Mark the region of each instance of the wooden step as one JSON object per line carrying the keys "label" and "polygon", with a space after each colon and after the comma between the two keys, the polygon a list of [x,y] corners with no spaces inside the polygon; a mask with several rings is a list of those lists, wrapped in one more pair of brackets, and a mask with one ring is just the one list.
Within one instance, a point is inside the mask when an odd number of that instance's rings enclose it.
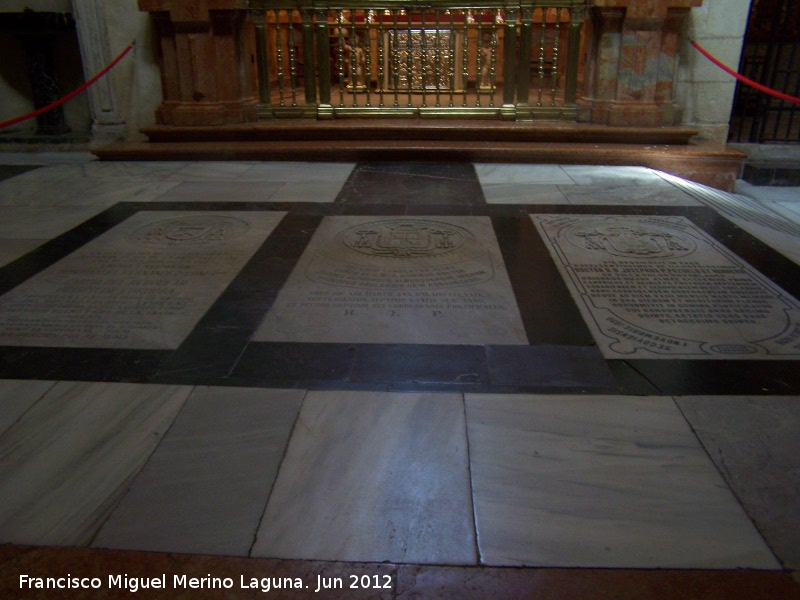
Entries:
{"label": "wooden step", "polygon": [[417,140],[475,142],[495,141],[514,142],[660,144],[685,145],[698,131],[684,127],[652,127],[640,128],[600,126],[588,124],[552,122],[513,122],[486,120],[419,119],[368,119],[364,118],[323,121],[306,119],[273,120],[256,123],[205,127],[165,126],[148,127],[141,130],[151,142],[296,141],[348,140],[371,141],[392,141]]}
{"label": "wooden step", "polygon": [[573,164],[631,166],[643,166],[667,172],[692,181],[728,191],[732,189],[746,155],[723,145],[702,145],[686,144],[670,145],[648,144],[484,141],[401,140],[330,140],[259,141],[203,141],[123,143],[93,150],[102,160],[172,160],[331,161],[335,162],[382,161],[440,161],[463,162]]}

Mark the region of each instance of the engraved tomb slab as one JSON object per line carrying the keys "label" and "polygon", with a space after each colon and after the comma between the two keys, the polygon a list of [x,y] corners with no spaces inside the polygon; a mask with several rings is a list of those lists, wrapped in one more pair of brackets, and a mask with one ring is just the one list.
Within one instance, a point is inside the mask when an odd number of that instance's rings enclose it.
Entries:
{"label": "engraved tomb slab", "polygon": [[486,217],[353,217],[326,217],[322,222],[274,304],[255,334],[254,341],[353,343],[483,344],[528,344],[527,337],[490,220]]}
{"label": "engraved tomb slab", "polygon": [[184,211],[141,211],[0,297],[0,345],[133,349],[176,349],[183,340],[277,225],[285,213],[265,211],[254,212],[234,211],[203,213]]}
{"label": "engraved tomb slab", "polygon": [[800,359],[800,302],[777,286],[684,217],[597,215],[531,215],[605,358],[661,359]]}

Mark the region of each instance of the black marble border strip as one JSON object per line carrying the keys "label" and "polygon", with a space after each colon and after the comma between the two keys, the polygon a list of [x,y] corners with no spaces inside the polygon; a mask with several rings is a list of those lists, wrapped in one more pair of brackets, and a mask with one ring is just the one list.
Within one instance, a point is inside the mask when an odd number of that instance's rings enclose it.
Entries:
{"label": "black marble border strip", "polygon": [[0,379],[33,379],[147,383],[160,366],[172,354],[172,350],[156,350],[44,347],[0,346]]}
{"label": "black marble border strip", "polygon": [[308,389],[347,389],[516,393],[618,393],[617,384],[596,348],[580,348],[569,346],[386,344],[307,343],[281,342],[253,342],[248,345],[230,376],[224,380],[204,380],[207,385],[226,385],[303,388]]}
{"label": "black marble border strip", "polygon": [[297,263],[321,220],[322,216],[287,214],[197,324],[181,345],[161,367],[152,380],[157,383],[165,380],[192,383],[199,379],[219,379],[228,375]]}

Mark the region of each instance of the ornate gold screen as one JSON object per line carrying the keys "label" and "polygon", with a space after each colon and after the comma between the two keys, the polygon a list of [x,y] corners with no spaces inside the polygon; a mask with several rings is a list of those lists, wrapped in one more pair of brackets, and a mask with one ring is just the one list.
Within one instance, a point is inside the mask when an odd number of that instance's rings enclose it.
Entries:
{"label": "ornate gold screen", "polygon": [[390,86],[402,90],[410,89],[419,90],[450,90],[454,88],[455,63],[454,58],[455,49],[454,38],[450,30],[443,29],[431,30],[415,30],[393,30],[389,32],[390,45],[389,66],[391,75],[389,79]]}

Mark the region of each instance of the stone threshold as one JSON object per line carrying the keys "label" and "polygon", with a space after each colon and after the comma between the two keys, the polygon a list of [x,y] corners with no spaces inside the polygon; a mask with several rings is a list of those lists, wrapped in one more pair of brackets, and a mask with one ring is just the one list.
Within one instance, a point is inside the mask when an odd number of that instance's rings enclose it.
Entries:
{"label": "stone threshold", "polygon": [[555,121],[515,121],[464,119],[407,118],[366,118],[320,120],[312,119],[275,119],[252,123],[211,126],[192,126],[160,125],[141,129],[150,142],[224,142],[356,140],[361,141],[413,141],[568,143],[686,145],[698,133],[695,129],[684,127],[619,127]]}
{"label": "stone threshold", "polygon": [[102,160],[128,160],[301,161],[357,162],[362,161],[426,161],[633,166],[648,167],[725,191],[732,191],[746,155],[723,145],[576,142],[409,139],[239,140],[199,140],[122,143],[91,150]]}

